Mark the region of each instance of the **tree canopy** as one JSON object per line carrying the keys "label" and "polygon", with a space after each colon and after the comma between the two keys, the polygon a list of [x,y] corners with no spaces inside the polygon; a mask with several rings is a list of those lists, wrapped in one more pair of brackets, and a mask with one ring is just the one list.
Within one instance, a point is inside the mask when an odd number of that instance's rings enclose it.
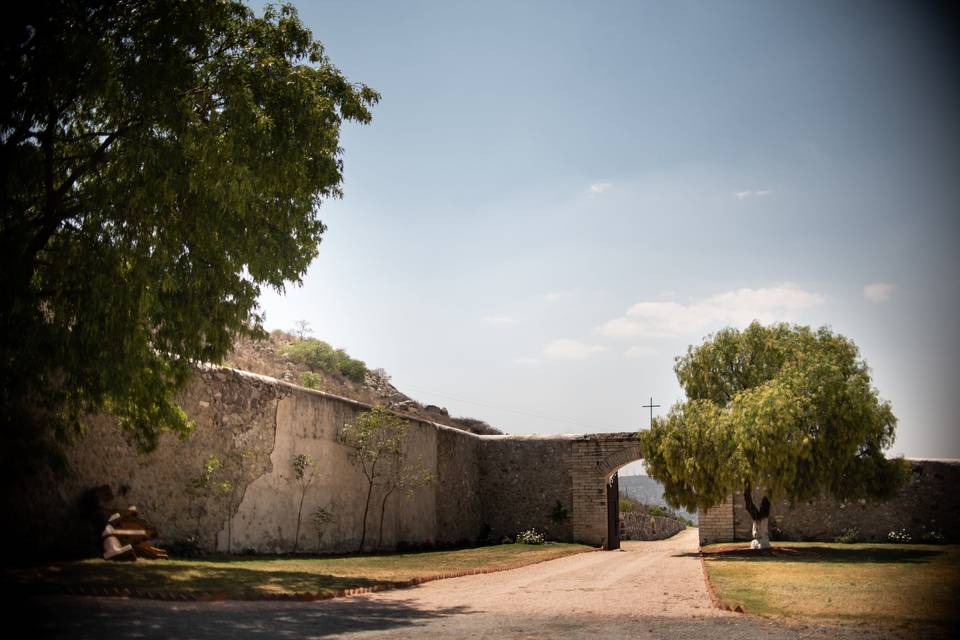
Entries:
{"label": "tree canopy", "polygon": [[220,362],[237,334],[262,332],[257,299],[263,285],[280,290],[299,281],[317,252],[324,226],[316,212],[321,199],[341,196],[342,152],[338,142],[343,121],[369,122],[378,94],[367,86],[350,83],[332,63],[291,6],[268,7],[258,17],[240,1],[38,0],[8,8],[2,28],[0,90],[0,282],[0,409],[7,446],[32,456],[78,431],[82,414],[105,409],[115,414],[130,439],[146,449],[154,445],[161,430],[188,431],[188,420],[173,399],[196,362]]}
{"label": "tree canopy", "polygon": [[889,404],[879,398],[868,369],[853,341],[829,330],[779,324],[767,327],[755,322],[744,330],[724,329],[676,360],[675,372],[688,400],[671,408],[667,416],[655,420],[650,430],[639,433],[648,474],[664,484],[667,501],[689,509],[714,507],[732,493],[743,491],[753,519],[767,516],[752,501],[756,490],[768,509],[773,499],[807,500],[825,493],[844,499],[887,496],[896,489],[903,474],[902,461],[886,459],[883,453],[894,441],[896,421]]}

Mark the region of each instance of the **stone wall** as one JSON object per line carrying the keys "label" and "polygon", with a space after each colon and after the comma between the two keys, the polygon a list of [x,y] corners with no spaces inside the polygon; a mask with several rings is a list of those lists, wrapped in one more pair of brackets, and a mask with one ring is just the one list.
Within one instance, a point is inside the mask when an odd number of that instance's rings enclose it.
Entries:
{"label": "stone wall", "polygon": [[[573,510],[571,465],[573,439],[560,436],[483,436],[480,450],[481,494],[481,511],[483,515],[483,529],[493,541],[498,541],[505,536],[514,537],[521,531],[533,528],[545,533],[548,539],[569,541],[573,539]],[[558,501],[567,517],[555,519],[551,517]]]}
{"label": "stone wall", "polygon": [[670,538],[686,528],[685,524],[676,519],[662,516],[655,516],[633,512],[621,513],[620,523],[621,527],[620,534],[621,540],[637,540],[646,541]]}
{"label": "stone wall", "polygon": [[[319,505],[335,510],[336,517],[318,547],[323,553],[353,550],[358,544],[366,487],[361,471],[348,460],[349,449],[337,441],[337,430],[370,406],[256,375],[228,369],[200,368],[177,400],[197,426],[185,440],[165,433],[155,451],[142,455],[124,440],[112,419],[100,415],[86,420],[86,435],[66,451],[72,472],[65,478],[55,478],[46,472],[4,486],[0,499],[11,524],[6,536],[24,542],[43,556],[89,554],[96,540],[83,512],[81,496],[90,488],[107,483],[115,496],[113,508],[136,504],[144,517],[158,526],[165,542],[195,538],[202,549],[228,551],[287,552],[293,550],[300,494],[290,466],[295,453],[314,458],[315,479],[304,496],[298,550],[316,552],[319,540],[310,516]],[[421,459],[436,480],[408,497],[398,491],[388,499],[383,520],[383,547],[390,548],[401,542],[424,544],[476,540],[479,531],[477,435],[447,427],[414,420],[405,446],[408,457]],[[191,483],[212,455],[224,462],[219,479],[229,481],[230,492],[198,492]],[[381,494],[375,490],[368,519],[367,547],[376,545],[379,538]]]}
{"label": "stone wall", "polygon": [[[924,460],[911,460],[912,469],[910,477],[897,496],[885,502],[860,501],[841,502],[827,497],[794,505],[784,501],[773,504],[771,511],[771,524],[780,530],[784,540],[804,540],[833,541],[846,529],[857,528],[863,541],[884,541],[890,531],[906,529],[917,542],[926,531],[937,531],[953,541],[960,541],[960,461]],[[742,494],[735,494],[720,507],[700,512],[700,534],[701,544],[725,541],[750,539],[752,522],[745,508]]]}

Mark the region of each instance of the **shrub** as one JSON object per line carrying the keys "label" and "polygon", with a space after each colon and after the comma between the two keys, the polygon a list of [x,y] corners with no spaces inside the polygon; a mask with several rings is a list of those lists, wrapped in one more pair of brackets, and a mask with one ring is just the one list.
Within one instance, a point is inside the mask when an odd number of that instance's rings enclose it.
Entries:
{"label": "shrub", "polygon": [[647,513],[652,516],[668,516],[670,515],[667,509],[658,505],[653,505],[647,507]]}
{"label": "shrub", "polygon": [[559,500],[556,501],[549,516],[550,520],[556,524],[559,525],[566,521],[569,516],[568,512]]}
{"label": "shrub", "polygon": [[619,511],[623,513],[634,512],[634,503],[624,496],[619,496]]}
{"label": "shrub", "polygon": [[366,372],[366,366],[364,362],[352,358],[342,349],[335,349],[329,344],[321,340],[311,339],[306,339],[288,345],[281,350],[281,355],[287,356],[292,360],[306,366],[315,371],[319,370],[340,375],[358,383],[364,383]]}
{"label": "shrub", "polygon": [[892,531],[888,533],[887,538],[889,542],[903,544],[910,543],[912,539],[909,533],[906,529],[902,529],[898,531]]}
{"label": "shrub", "polygon": [[323,377],[317,373],[309,372],[303,372],[300,377],[300,384],[305,387],[317,390],[321,390],[322,388]]}
{"label": "shrub", "polygon": [[521,532],[517,535],[516,542],[518,543],[534,545],[540,545],[544,543],[544,535],[533,528],[526,531]]}
{"label": "shrub", "polygon": [[944,544],[945,539],[944,535],[938,531],[932,530],[923,533],[921,537],[922,542],[929,544]]}
{"label": "shrub", "polygon": [[835,542],[843,544],[852,544],[858,542],[860,538],[860,530],[854,527],[850,527],[842,530],[840,535],[835,540]]}
{"label": "shrub", "polygon": [[176,558],[197,558],[204,555],[199,545],[199,542],[196,536],[188,536],[188,537],[177,539],[162,545],[162,548],[167,551],[170,556]]}

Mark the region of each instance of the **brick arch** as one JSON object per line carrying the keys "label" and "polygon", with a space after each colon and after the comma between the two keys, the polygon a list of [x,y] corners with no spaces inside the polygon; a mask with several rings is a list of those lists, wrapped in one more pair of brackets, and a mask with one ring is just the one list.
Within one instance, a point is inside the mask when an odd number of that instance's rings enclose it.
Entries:
{"label": "brick arch", "polygon": [[609,482],[613,474],[625,465],[643,458],[639,442],[636,442],[625,446],[609,454],[602,460],[597,463],[598,469],[602,472],[605,482]]}
{"label": "brick arch", "polygon": [[587,434],[575,437],[573,441],[573,456],[571,468],[573,511],[573,536],[575,541],[607,547],[607,485],[614,473],[624,465],[643,457],[637,433],[620,433]]}

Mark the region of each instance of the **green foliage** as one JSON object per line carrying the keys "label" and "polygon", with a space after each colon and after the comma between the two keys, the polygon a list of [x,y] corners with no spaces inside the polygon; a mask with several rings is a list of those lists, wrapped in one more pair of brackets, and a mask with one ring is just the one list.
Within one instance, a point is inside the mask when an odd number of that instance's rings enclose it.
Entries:
{"label": "green foliage", "polygon": [[860,538],[860,533],[859,529],[855,527],[847,528],[842,530],[840,535],[835,540],[835,542],[843,544],[853,544],[859,542]]}
{"label": "green foliage", "polygon": [[945,544],[945,536],[941,532],[933,530],[924,532],[921,536],[921,542],[928,544]]}
{"label": "green foliage", "polygon": [[731,493],[758,489],[765,497],[807,500],[825,492],[842,499],[891,496],[906,476],[908,466],[901,460],[887,460],[882,453],[893,443],[896,421],[888,403],[878,399],[867,368],[853,342],[824,328],[819,329],[781,324],[766,327],[754,322],[744,331],[725,329],[676,360],[675,372],[689,399],[673,407],[666,417],[654,420],[651,430],[639,434],[649,475],[663,483],[668,502],[691,509],[715,506]]}
{"label": "green foliage", "polygon": [[321,390],[323,386],[323,377],[319,374],[310,371],[301,373],[299,381],[301,386],[317,390]]}
{"label": "green foliage", "polygon": [[291,466],[294,473],[294,479],[298,484],[307,485],[311,484],[314,478],[313,474],[315,462],[311,456],[304,454],[296,454],[292,457]]}
{"label": "green foliage", "polygon": [[151,449],[164,429],[186,435],[191,425],[174,400],[197,362],[220,362],[237,334],[262,334],[257,300],[264,285],[282,291],[287,282],[299,282],[316,253],[324,227],[317,214],[321,199],[341,196],[340,127],[345,120],[368,123],[379,94],[365,86],[350,83],[329,60],[290,6],[267,7],[259,17],[241,1],[167,2],[135,0],[58,0],[16,4],[5,13],[0,50],[0,183],[4,195],[0,208],[0,426],[9,463],[26,466],[81,431],[80,416],[104,410],[114,413],[129,439],[143,449]]}
{"label": "green foliage", "polygon": [[359,466],[367,482],[367,492],[361,524],[361,534],[358,550],[363,550],[366,541],[368,513],[374,489],[378,489],[381,493],[378,548],[381,544],[385,509],[388,500],[398,489],[409,497],[417,487],[432,483],[434,476],[420,459],[409,461],[403,448],[412,423],[379,406],[358,415],[352,424],[345,424],[339,434],[339,441],[352,449],[349,456],[352,463]]}
{"label": "green foliage", "polygon": [[556,500],[555,504],[550,512],[549,517],[554,524],[559,525],[567,521],[569,517],[568,511],[559,500]]}
{"label": "green foliage", "polygon": [[633,512],[635,509],[633,501],[623,496],[619,496],[619,512],[624,513]]}
{"label": "green foliage", "polygon": [[[367,372],[366,366],[364,362],[350,357],[343,349],[335,349],[329,344],[321,340],[313,339],[305,339],[286,346],[281,350],[281,354],[316,371],[320,370],[341,375],[357,383],[363,383]],[[304,377],[308,374],[304,374],[301,378],[301,383],[304,383]],[[319,380],[318,376],[309,380],[314,381]],[[308,384],[303,384],[312,388],[319,388]]]}
{"label": "green foliage", "polygon": [[311,456],[299,453],[294,455],[291,461],[291,467],[293,471],[295,481],[300,491],[300,496],[298,506],[297,521],[293,548],[293,552],[296,553],[298,549],[304,499],[307,491],[316,479],[315,461]]}
{"label": "green foliage", "polygon": [[540,545],[544,543],[544,535],[533,528],[519,533],[516,538],[516,543],[519,544]]}
{"label": "green foliage", "polygon": [[317,535],[317,554],[321,551],[323,538],[329,526],[336,521],[336,505],[332,502],[326,507],[318,505],[311,514],[311,523]]}
{"label": "green foliage", "polygon": [[672,513],[663,507],[658,505],[652,505],[648,506],[646,510],[648,515],[655,516],[672,516]]}

